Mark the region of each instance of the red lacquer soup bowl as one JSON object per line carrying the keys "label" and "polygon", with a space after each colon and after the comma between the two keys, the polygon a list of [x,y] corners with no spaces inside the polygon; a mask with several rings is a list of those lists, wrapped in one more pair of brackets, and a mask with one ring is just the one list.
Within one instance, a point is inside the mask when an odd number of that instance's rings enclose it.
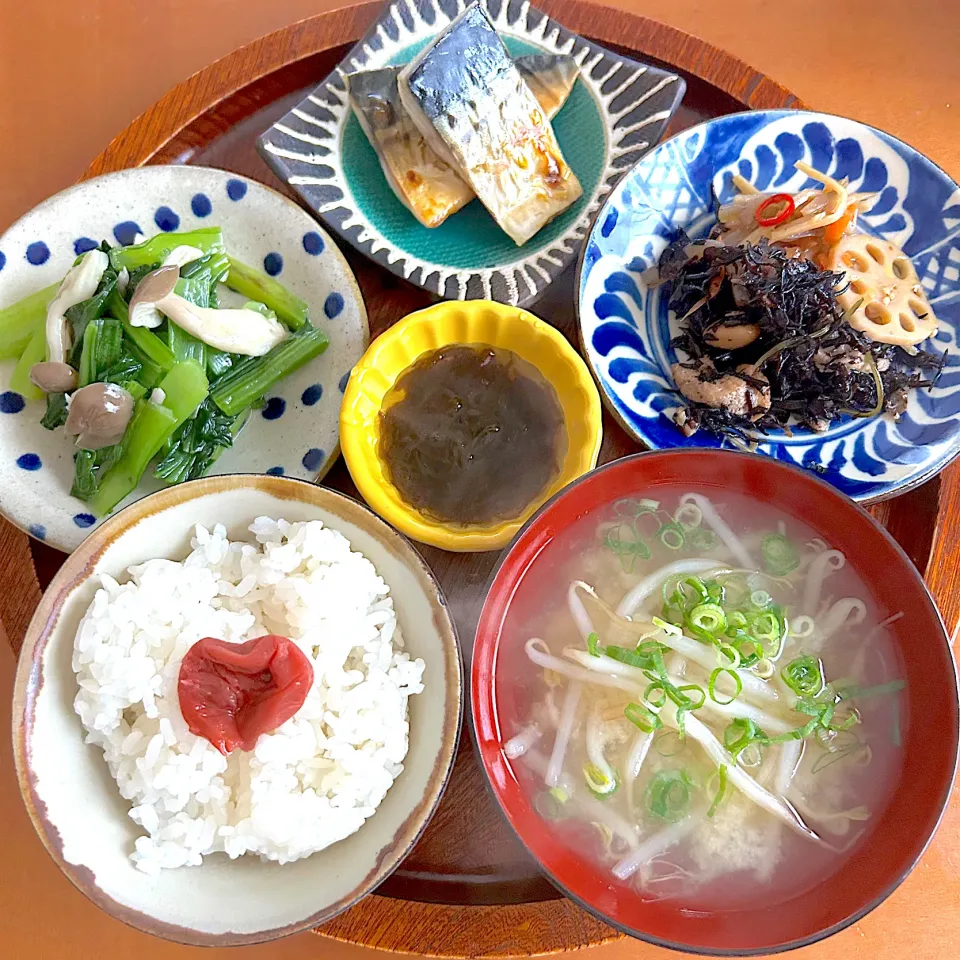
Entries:
{"label": "red lacquer soup bowl", "polygon": [[[638,454],[598,469],[559,493],[522,529],[497,570],[478,625],[472,668],[473,719],[482,763],[493,792],[513,829],[556,886],[591,912],[624,932],[663,946],[712,955],[756,955],[808,945],[860,919],[895,890],[917,862],[935,832],[950,794],[957,764],[958,736],[958,692],[953,658],[941,618],[919,574],[895,541],[862,509],[807,472],[767,458],[724,451],[686,450]],[[693,909],[681,900],[642,898],[633,885],[615,880],[609,869],[536,811],[525,777],[503,753],[501,744],[514,734],[533,670],[522,653],[541,598],[556,590],[571,548],[564,531],[625,498],[652,497],[680,488],[715,499],[743,495],[763,510],[775,509],[810,529],[832,547],[842,551],[880,609],[901,610],[904,616],[888,626],[907,688],[902,711],[901,766],[886,803],[874,811],[865,837],[798,892],[788,889],[772,903],[762,887],[742,906]]]}

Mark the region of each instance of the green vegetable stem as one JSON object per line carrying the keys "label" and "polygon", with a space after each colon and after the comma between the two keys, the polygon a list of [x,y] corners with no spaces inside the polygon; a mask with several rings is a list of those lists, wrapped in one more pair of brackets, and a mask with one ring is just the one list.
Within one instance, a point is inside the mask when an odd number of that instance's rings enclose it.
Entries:
{"label": "green vegetable stem", "polygon": [[272,277],[231,257],[229,261],[229,273],[225,281],[226,286],[250,300],[262,303],[276,314],[277,318],[291,330],[296,332],[308,322],[308,305]]}
{"label": "green vegetable stem", "polygon": [[124,268],[131,271],[141,267],[161,262],[176,248],[182,246],[190,246],[201,250],[205,254],[225,251],[222,230],[218,227],[209,227],[181,233],[162,233],[137,245],[115,248],[109,250],[110,266],[118,272]]}
{"label": "green vegetable stem", "polygon": [[47,308],[50,302],[56,295],[60,285],[59,282],[24,298],[0,311],[0,359],[10,359],[20,356],[36,330],[44,326]]}
{"label": "green vegetable stem", "polygon": [[212,385],[211,396],[218,407],[229,416],[235,416],[248,408],[275,384],[323,352],[330,341],[322,331],[306,323],[302,328],[281,342],[262,357],[248,357],[234,364],[230,370]]}

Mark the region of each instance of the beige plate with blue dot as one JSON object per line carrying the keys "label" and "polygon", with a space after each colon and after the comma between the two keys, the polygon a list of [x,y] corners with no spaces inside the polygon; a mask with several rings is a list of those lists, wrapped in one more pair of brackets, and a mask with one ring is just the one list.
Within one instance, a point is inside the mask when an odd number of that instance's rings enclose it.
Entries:
{"label": "beige plate with blue dot", "polygon": [[[262,411],[254,411],[232,449],[225,452],[212,467],[212,474],[263,473],[315,480],[323,476],[339,453],[338,421],[342,395],[349,372],[364,352],[369,338],[366,313],[357,283],[337,246],[308,214],[279,194],[257,182],[220,170],[187,166],[154,166],[118,172],[82,183],[48,199],[14,224],[0,239],[0,308],[61,279],[79,253],[104,240],[128,243],[138,231],[149,237],[159,232],[217,225],[222,227],[228,252],[248,263],[267,270],[310,305],[310,319],[327,333],[331,342],[326,352],[275,387]],[[97,523],[83,502],[69,495],[73,474],[72,449],[62,430],[49,432],[39,424],[44,410],[42,402],[28,402],[8,389],[14,361],[0,361],[0,512],[18,527],[64,551],[73,551]],[[148,474],[122,507],[163,486]]]}

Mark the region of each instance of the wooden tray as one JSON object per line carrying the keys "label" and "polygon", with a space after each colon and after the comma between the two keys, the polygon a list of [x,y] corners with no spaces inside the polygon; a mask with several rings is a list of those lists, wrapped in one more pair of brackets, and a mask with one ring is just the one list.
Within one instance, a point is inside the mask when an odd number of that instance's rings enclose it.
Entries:
{"label": "wooden tray", "polygon": [[[485,787],[470,735],[465,733],[447,793],[423,838],[394,875],[373,895],[317,932],[345,941],[402,952],[459,957],[522,955],[578,948],[616,939],[621,935],[556,893],[506,825]],[[148,163],[192,163],[226,168],[281,187],[254,151],[254,138],[298,101],[331,70],[374,19],[380,4],[374,2],[306,19],[242,48],[186,80],[130,125],[91,164],[83,178]],[[541,0],[540,7],[571,29],[616,50],[678,70],[688,82],[687,94],[668,134],[709,118],[745,109],[801,106],[794,95],[738,60],[682,32],[647,19],[574,0]],[[955,538],[938,534],[960,507],[960,465],[913,492],[872,508],[925,575],[948,624],[956,623],[960,593],[953,589],[960,553]],[[4,587],[0,599],[0,618],[16,652],[43,589],[62,562],[63,555],[33,541],[0,519],[0,570]],[[423,553],[441,581],[451,604],[469,665],[476,622],[497,554],[458,555],[424,547]],[[374,336],[408,312],[428,304],[428,295],[386,273],[348,248],[348,255],[363,290]],[[534,309],[576,343],[571,270]],[[608,461],[638,448],[607,415],[601,461]],[[342,461],[329,474],[324,483],[357,496]]]}

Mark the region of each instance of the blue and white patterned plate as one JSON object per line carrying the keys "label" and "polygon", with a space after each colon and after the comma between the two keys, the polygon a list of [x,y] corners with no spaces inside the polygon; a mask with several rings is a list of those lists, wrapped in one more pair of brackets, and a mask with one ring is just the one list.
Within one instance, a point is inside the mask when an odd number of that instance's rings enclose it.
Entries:
{"label": "blue and white patterned plate", "polygon": [[[365,308],[353,274],[336,245],[308,214],[286,198],[257,182],[224,171],[190,166],[153,166],[114,173],[74,186],[40,204],[0,237],[0,308],[61,279],[78,255],[103,240],[128,243],[138,231],[148,237],[161,231],[188,230],[206,225],[222,226],[228,253],[275,276],[310,305],[310,319],[328,334],[331,344],[323,354],[278,385],[261,411],[254,411],[233,448],[216,460],[211,473],[272,473],[313,480],[322,476],[339,454],[339,409],[348,374],[365,350],[369,337]],[[97,523],[84,502],[69,496],[73,470],[71,445],[61,430],[51,432],[42,428],[43,402],[28,402],[8,388],[14,360],[0,362],[0,512],[22,529],[64,551],[72,551]],[[123,505],[161,488],[149,475]]]}
{"label": "blue and white patterned plate", "polygon": [[947,366],[933,390],[911,392],[908,409],[898,422],[890,414],[870,420],[843,418],[821,435],[806,431],[772,434],[757,448],[760,453],[812,469],[854,499],[866,502],[887,498],[935,476],[960,450],[960,355],[956,354],[960,319],[960,188],[937,166],[894,137],[852,120],[798,110],[733,114],[691,128],[654,149],[623,178],[597,216],[581,260],[578,284],[580,334],[584,352],[610,409],[632,435],[651,448],[722,446],[730,443],[702,431],[687,439],[670,418],[678,403],[669,367],[677,359],[668,342],[679,330],[661,290],[650,284],[658,258],[679,226],[694,238],[705,236],[715,222],[714,191],[722,202],[733,196],[732,175],[738,173],[761,190],[795,191],[816,185],[794,169],[800,158],[837,179],[847,177],[853,190],[880,194],[874,209],[859,219],[863,229],[901,246],[912,259],[925,290],[942,324],[929,350],[948,351]]}

